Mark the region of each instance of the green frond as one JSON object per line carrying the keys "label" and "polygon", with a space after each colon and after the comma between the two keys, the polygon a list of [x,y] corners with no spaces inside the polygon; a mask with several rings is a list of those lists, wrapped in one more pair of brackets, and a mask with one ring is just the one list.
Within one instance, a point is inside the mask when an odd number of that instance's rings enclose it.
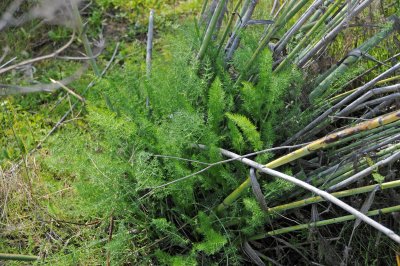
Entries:
{"label": "green frond", "polygon": [[159,250],[155,251],[155,255],[159,263],[159,265],[178,266],[194,266],[198,265],[195,256],[191,254],[192,255],[183,256],[185,255],[179,255],[173,256],[166,252]]}
{"label": "green frond", "polygon": [[[268,49],[264,49],[260,57],[259,70],[259,78],[257,86],[261,91],[266,91],[271,86],[272,74],[272,68],[273,60],[271,51]],[[258,96],[261,97],[262,94]]]}
{"label": "green frond", "polygon": [[202,251],[208,255],[212,255],[219,251],[224,247],[227,242],[227,238],[216,231],[212,227],[212,222],[209,216],[208,216],[203,212],[199,212],[198,217],[198,231],[204,236],[204,240],[202,242],[195,244],[195,250]]}
{"label": "green frond", "polygon": [[252,146],[255,150],[259,150],[262,149],[263,143],[262,143],[260,138],[260,134],[257,130],[256,126],[246,117],[242,115],[238,114],[227,113],[226,116],[236,125],[240,128],[244,135],[247,139],[252,145]]}
{"label": "green frond", "polygon": [[157,219],[152,219],[151,223],[154,227],[156,233],[157,232],[160,236],[161,237],[167,237],[171,244],[174,245],[183,246],[189,242],[189,240],[182,237],[179,232],[178,232],[176,227],[164,218],[155,218]]}
{"label": "green frond", "polygon": [[221,123],[224,117],[225,103],[226,99],[225,98],[225,93],[222,87],[222,84],[219,78],[220,77],[217,77],[212,84],[210,90],[209,89],[208,110],[208,124],[216,131],[218,131],[219,124]]}
{"label": "green frond", "polygon": [[263,94],[262,90],[258,89],[258,87],[254,87],[253,83],[247,82],[243,82],[243,86],[241,89],[241,97],[243,102],[242,106],[247,114],[251,114],[253,116],[258,120],[260,120],[263,112],[262,108],[264,101],[262,97],[260,96]]}
{"label": "green frond", "polygon": [[234,122],[230,121],[228,121],[228,126],[230,133],[230,138],[233,146],[235,150],[242,151],[243,151],[246,145],[242,134]]}
{"label": "green frond", "polygon": [[244,198],[243,201],[244,207],[246,211],[250,213],[250,215],[246,215],[246,225],[243,229],[243,232],[248,235],[254,234],[265,222],[266,220],[266,216],[265,211],[263,211],[260,207],[258,202],[253,198]]}

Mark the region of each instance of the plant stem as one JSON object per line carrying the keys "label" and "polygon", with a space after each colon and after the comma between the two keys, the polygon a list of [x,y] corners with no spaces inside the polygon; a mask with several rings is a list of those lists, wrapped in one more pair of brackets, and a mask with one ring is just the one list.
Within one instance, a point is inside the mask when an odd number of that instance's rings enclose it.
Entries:
{"label": "plant stem", "polygon": [[7,260],[24,261],[35,261],[41,259],[37,256],[25,255],[16,254],[12,254],[0,253],[0,261],[3,260]]}
{"label": "plant stem", "polygon": [[345,27],[347,25],[347,21],[358,15],[363,10],[369,5],[370,5],[373,0],[365,0],[365,1],[361,3],[355,8],[351,12],[346,18],[341,20],[336,27],[335,27],[320,40],[302,59],[298,62],[298,67],[302,67],[323,47],[328,43],[334,39]]}
{"label": "plant stem", "polygon": [[151,62],[152,58],[153,40],[154,19],[154,10],[152,9],[150,10],[149,19],[148,31],[147,40],[146,59],[146,74],[147,78],[150,78],[151,74],[151,67],[152,63]]}
{"label": "plant stem", "polygon": [[210,23],[208,27],[202,43],[198,54],[197,55],[197,60],[201,61],[204,57],[212,36],[217,23],[219,16],[223,9],[227,0],[221,0],[218,4],[218,5],[211,19]]}
{"label": "plant stem", "polygon": [[200,24],[204,21],[203,16],[207,6],[208,2],[208,0],[203,0],[202,8],[200,14],[198,21],[198,25],[202,25]]}
{"label": "plant stem", "polygon": [[251,57],[246,63],[243,69],[243,72],[240,73],[238,78],[235,83],[234,87],[237,87],[246,76],[248,72],[260,54],[266,46],[270,40],[273,35],[279,30],[286,25],[287,22],[306,4],[309,0],[303,0],[295,6],[297,1],[291,1],[284,11],[279,17],[277,21],[272,26],[266,35],[261,41],[259,45]]}
{"label": "plant stem", "polygon": [[[287,145],[302,136],[306,133],[315,133],[316,129],[319,132],[322,128],[317,127],[320,123],[324,121],[328,116],[337,111],[345,105],[349,103],[364,93],[372,87],[376,85],[377,82],[387,77],[399,69],[400,69],[400,63],[396,64],[389,69],[384,72],[365,84],[336,104],[332,107],[327,110],[310,123],[303,129],[298,132],[293,136],[281,145]],[[347,111],[345,107],[342,112],[337,113],[339,116],[343,116],[343,111]],[[336,119],[331,119],[334,121]]]}
{"label": "plant stem", "polygon": [[[341,191],[332,193],[332,196],[339,198],[360,194],[369,192],[373,190],[378,186],[379,186],[381,190],[384,190],[399,187],[400,185],[400,180],[395,180],[397,181],[388,182],[380,184],[366,186],[358,188]],[[297,201],[273,207],[268,209],[267,212],[271,214],[276,213],[280,213],[291,209],[303,207],[307,205],[325,201],[326,200],[319,196],[314,196],[316,197],[311,197]]]}
{"label": "plant stem", "polygon": [[84,30],[82,19],[77,5],[75,1],[70,1],[72,7],[72,11],[74,16],[75,21],[75,25],[82,40],[87,56],[90,58],[89,61],[94,71],[96,76],[98,77],[100,76],[100,72],[94,57],[93,54],[90,44],[85,31]]}
{"label": "plant stem", "polygon": [[220,52],[222,48],[226,38],[227,37],[230,30],[231,26],[233,22],[233,20],[240,5],[242,1],[243,0],[239,0],[235,6],[233,11],[230,17],[225,30],[221,39],[220,44],[217,51],[217,57]]}
{"label": "plant stem", "polygon": [[[240,33],[240,32],[244,30],[247,25],[248,22],[253,14],[255,8],[258,3],[258,0],[251,0],[251,3],[250,3],[246,12],[242,19],[242,21],[237,31]],[[231,60],[233,56],[234,53],[238,47],[239,46],[240,38],[239,34],[236,34],[234,39],[233,39],[232,43],[226,53],[226,57],[225,61],[227,62]]]}
{"label": "plant stem", "polygon": [[[307,229],[311,227],[318,227],[349,221],[357,219],[357,217],[353,215],[349,215],[316,222],[310,223],[297,225],[275,230],[265,233],[259,234],[249,238],[251,240],[257,240],[265,238],[269,236],[274,236],[282,234],[300,230]],[[381,214],[385,214],[400,211],[400,205],[395,206],[376,210],[370,211],[365,214],[368,216],[375,216]]]}
{"label": "plant stem", "polygon": [[286,46],[290,39],[304,24],[312,15],[325,0],[316,0],[301,17],[291,28],[292,29],[288,30],[278,43],[273,52],[277,54],[281,53]]}
{"label": "plant stem", "polygon": [[398,160],[400,159],[400,152],[397,152],[391,156],[373,165],[354,175],[345,180],[344,180],[337,184],[330,187],[329,187],[328,191],[334,191],[340,189],[353,183],[370,174],[380,167],[384,166],[385,165],[393,163]]}
{"label": "plant stem", "polygon": [[227,51],[229,49],[233,42],[236,37],[237,33],[238,32],[240,28],[242,23],[242,19],[249,7],[250,1],[252,0],[244,0],[241,10],[240,14],[238,14],[239,19],[237,19],[234,27],[230,37],[229,38],[225,46],[225,51]]}
{"label": "plant stem", "polygon": [[378,44],[385,39],[394,31],[395,23],[391,22],[390,25],[386,25],[383,30],[378,33],[369,39],[356,49],[350,51],[346,57],[339,65],[335,65],[329,70],[330,74],[323,80],[319,82],[317,87],[311,91],[309,96],[310,102],[315,102],[315,100],[323,94],[339,76],[343,75],[349,68],[351,66],[355,63],[367,52]]}
{"label": "plant stem", "polygon": [[310,41],[311,36],[315,33],[320,26],[324,23],[327,18],[339,5],[342,1],[343,0],[339,1],[338,1],[328,9],[325,13],[304,37],[296,46],[284,60],[278,66],[275,70],[277,72],[283,69],[288,63],[292,62],[292,61],[297,54],[304,45],[305,44]]}

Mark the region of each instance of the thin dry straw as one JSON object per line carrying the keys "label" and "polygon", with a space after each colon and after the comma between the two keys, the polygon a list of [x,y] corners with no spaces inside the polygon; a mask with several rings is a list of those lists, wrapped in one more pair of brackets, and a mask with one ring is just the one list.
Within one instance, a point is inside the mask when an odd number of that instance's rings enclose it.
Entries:
{"label": "thin dry straw", "polygon": [[[266,167],[263,165],[246,158],[242,158],[237,160],[239,160],[243,163],[260,171],[266,174],[283,179],[296,185],[312,192],[322,197],[326,200],[340,207],[348,212],[386,235],[395,242],[400,244],[400,237],[396,233],[365,215],[344,202],[333,196],[329,193],[325,191],[319,189],[307,183],[296,178]],[[220,149],[221,154],[230,158],[240,158],[240,155],[234,153],[224,149]],[[203,145],[199,145],[200,148],[207,148]]]}

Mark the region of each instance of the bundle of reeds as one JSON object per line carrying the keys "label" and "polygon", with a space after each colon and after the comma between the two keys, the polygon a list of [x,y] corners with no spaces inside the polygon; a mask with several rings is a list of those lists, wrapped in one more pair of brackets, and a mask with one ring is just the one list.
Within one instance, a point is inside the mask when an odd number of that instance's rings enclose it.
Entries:
{"label": "bundle of reeds", "polygon": [[[288,0],[284,1],[268,1],[269,12],[265,10],[257,10],[258,1],[233,1],[232,12],[224,10],[225,1],[214,0],[211,4],[204,0],[203,10],[212,19],[204,28],[205,34],[197,59],[201,61],[214,44],[218,47],[217,56],[224,46],[224,57],[226,68],[232,68],[231,60],[239,46],[241,35],[249,29],[249,25],[258,20],[265,30],[259,37],[259,45],[247,60],[243,69],[234,76],[236,87],[240,87],[243,81],[257,82],[256,62],[264,49],[270,49],[273,54],[273,72],[277,73],[294,66],[308,74],[307,87],[302,88],[304,112],[299,114],[299,120],[307,121],[298,131],[280,144],[284,146],[308,142],[299,148],[267,163],[264,167],[265,171],[254,163],[221,149],[222,154],[238,160],[261,172],[272,174],[277,178],[286,178],[267,171],[287,165],[299,173],[293,175],[298,181],[288,179],[307,190],[290,188],[273,202],[266,202],[254,173],[247,177],[242,184],[219,204],[216,210],[219,216],[251,186],[260,205],[269,216],[267,230],[254,236],[248,240],[257,240],[302,229],[347,221],[357,217],[350,215],[279,229],[279,214],[323,201],[333,201],[323,193],[327,193],[336,199],[366,193],[395,188],[400,185],[396,172],[396,162],[400,159],[399,130],[400,111],[398,103],[400,99],[399,70],[398,54],[388,51],[385,58],[381,61],[368,53],[389,40],[399,31],[399,20],[396,14],[386,17],[381,17],[377,29],[365,37],[361,44],[347,50],[347,54],[326,70],[317,69],[310,67],[320,61],[322,57],[329,55],[329,47],[336,44],[339,35],[353,34],[349,26],[354,20],[363,21],[366,7],[374,8],[378,4],[371,0],[359,1]],[[399,206],[390,206],[374,211],[368,211],[373,204],[372,200],[365,203],[359,213],[368,216],[399,211]],[[224,11],[229,18],[221,38],[212,40],[211,36],[217,36],[216,23]],[[360,72],[350,75],[345,82],[338,82],[352,67],[370,65]],[[262,264],[262,254],[250,252],[248,244],[244,239],[245,249],[255,263]],[[399,244],[399,237],[391,232],[387,235]],[[320,192],[303,186],[301,182],[309,184]],[[256,12],[263,20],[251,19]],[[282,127],[295,121],[284,121]],[[271,181],[264,186],[272,186],[275,181]],[[390,5],[382,1],[381,6]],[[240,15],[236,12],[241,8]]]}

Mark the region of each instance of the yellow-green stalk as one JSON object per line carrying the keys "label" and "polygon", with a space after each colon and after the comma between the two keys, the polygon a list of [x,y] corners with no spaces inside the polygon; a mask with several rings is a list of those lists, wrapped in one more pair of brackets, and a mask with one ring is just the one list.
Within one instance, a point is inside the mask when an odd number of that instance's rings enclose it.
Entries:
{"label": "yellow-green stalk", "polygon": [[37,256],[26,255],[16,254],[12,254],[0,253],[0,261],[2,260],[6,260],[23,261],[34,261],[39,260],[39,257]]}
{"label": "yellow-green stalk", "polygon": [[[339,217],[331,219],[315,222],[288,227],[271,231],[270,231],[266,233],[259,234],[249,238],[251,240],[257,240],[265,238],[269,236],[274,236],[295,231],[306,229],[314,227],[318,227],[333,224],[339,223],[347,221],[355,220],[357,218],[353,215],[347,215],[345,216]],[[381,214],[385,214],[400,211],[400,205],[395,206],[376,210],[370,211],[365,214],[368,216],[373,216]]]}
{"label": "yellow-green stalk", "polygon": [[[400,185],[400,180],[395,180],[395,181],[383,183],[379,185],[371,185],[358,188],[341,191],[332,193],[333,196],[340,198],[360,194],[370,192],[374,190],[378,186],[382,190],[399,187]],[[276,213],[281,213],[281,212],[296,208],[299,208],[307,205],[325,201],[322,197],[318,196],[314,196],[316,197],[311,197],[297,201],[273,207],[268,209],[267,212],[271,214]]]}

